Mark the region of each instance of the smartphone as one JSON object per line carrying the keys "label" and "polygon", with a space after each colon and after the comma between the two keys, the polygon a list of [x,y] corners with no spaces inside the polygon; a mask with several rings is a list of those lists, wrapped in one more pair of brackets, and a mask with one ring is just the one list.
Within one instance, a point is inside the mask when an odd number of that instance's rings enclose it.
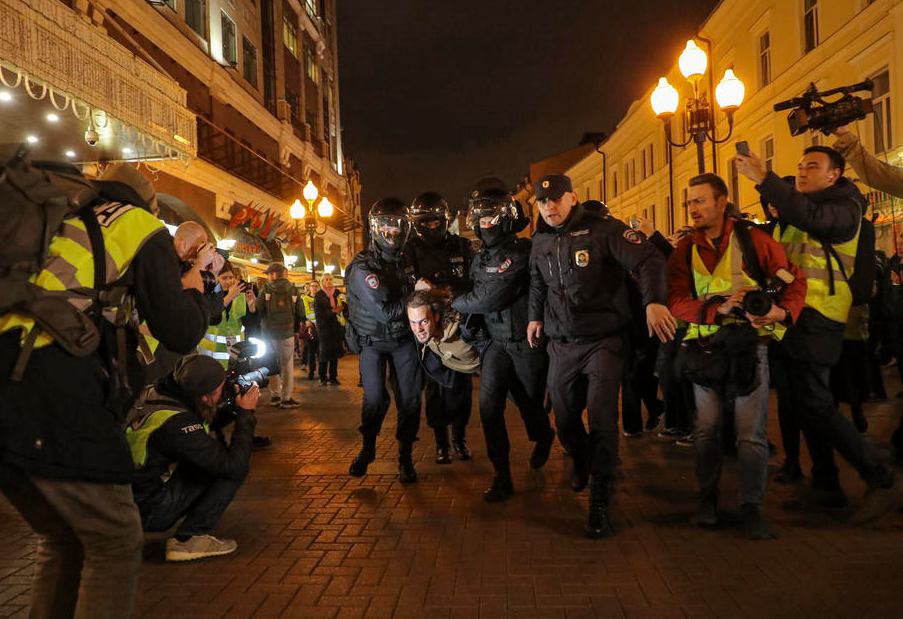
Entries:
{"label": "smartphone", "polygon": [[735,145],[737,153],[747,157],[751,156],[750,155],[749,146],[747,141],[737,141]]}
{"label": "smartphone", "polygon": [[640,229],[642,224],[640,220],[640,219],[635,217],[635,218],[630,219],[629,224],[631,228],[635,230],[639,230]]}

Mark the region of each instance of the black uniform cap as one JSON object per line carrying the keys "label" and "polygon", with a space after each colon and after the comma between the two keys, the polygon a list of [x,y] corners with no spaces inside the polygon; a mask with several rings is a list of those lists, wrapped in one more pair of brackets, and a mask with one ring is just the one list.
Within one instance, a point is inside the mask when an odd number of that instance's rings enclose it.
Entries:
{"label": "black uniform cap", "polygon": [[534,189],[537,200],[548,199],[557,200],[565,193],[573,191],[572,187],[571,180],[568,176],[561,174],[554,174],[545,176],[538,180],[534,187]]}

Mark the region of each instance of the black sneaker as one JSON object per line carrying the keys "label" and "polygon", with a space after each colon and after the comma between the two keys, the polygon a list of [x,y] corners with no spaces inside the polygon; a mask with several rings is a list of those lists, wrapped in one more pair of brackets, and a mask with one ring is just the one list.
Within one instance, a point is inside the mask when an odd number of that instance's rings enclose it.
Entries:
{"label": "black sneaker", "polygon": [[532,469],[539,469],[546,463],[549,457],[551,448],[556,434],[554,429],[549,428],[549,432],[547,437],[536,442],[528,463]]}
{"label": "black sneaker", "polygon": [[513,484],[509,473],[497,472],[489,489],[483,492],[483,498],[485,502],[500,502],[509,499],[513,494]]}
{"label": "black sneaker", "polygon": [[659,400],[659,404],[657,412],[648,416],[645,426],[645,430],[652,431],[656,429],[659,425],[661,421],[662,417],[664,413],[664,408],[663,403]]}
{"label": "black sneaker", "polygon": [[350,475],[356,477],[361,477],[365,475],[369,464],[375,460],[375,449],[365,445],[350,465],[349,472]]}
{"label": "black sneaker", "polygon": [[694,441],[692,434],[688,434],[681,437],[676,440],[675,444],[682,447],[693,447]]}
{"label": "black sneaker", "polygon": [[281,403],[281,397],[279,396],[272,396],[271,400],[270,401],[270,405],[278,407]]}
{"label": "black sneaker", "polygon": [[446,445],[443,446],[441,445],[436,447],[436,464],[448,464],[452,463],[452,459],[449,452],[449,447]]}
{"label": "black sneaker", "polygon": [[269,437],[254,435],[252,438],[252,451],[257,451],[262,450],[268,448],[272,445],[272,441]]}
{"label": "black sneaker", "polygon": [[467,445],[465,437],[451,440],[452,447],[459,459],[463,461],[470,460],[472,456]]}
{"label": "black sneaker", "polygon": [[292,398],[282,401],[280,408],[295,408],[300,406],[300,402],[297,401]]}
{"label": "black sneaker", "polygon": [[398,478],[401,484],[409,484],[417,481],[417,474],[413,464],[412,460],[408,459],[399,461],[399,471]]}

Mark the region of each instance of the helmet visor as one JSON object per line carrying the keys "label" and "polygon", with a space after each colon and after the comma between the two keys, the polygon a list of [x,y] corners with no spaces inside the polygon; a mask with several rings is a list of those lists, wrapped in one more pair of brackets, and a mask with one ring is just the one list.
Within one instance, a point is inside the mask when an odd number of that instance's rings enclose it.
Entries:
{"label": "helmet visor", "polygon": [[517,210],[513,201],[503,201],[482,199],[482,200],[477,199],[470,202],[467,219],[467,226],[471,229],[492,227],[500,223],[505,219],[514,220],[518,218]]}
{"label": "helmet visor", "polygon": [[400,247],[406,239],[409,228],[408,220],[405,215],[378,215],[370,217],[370,221],[371,235],[374,239],[388,247]]}

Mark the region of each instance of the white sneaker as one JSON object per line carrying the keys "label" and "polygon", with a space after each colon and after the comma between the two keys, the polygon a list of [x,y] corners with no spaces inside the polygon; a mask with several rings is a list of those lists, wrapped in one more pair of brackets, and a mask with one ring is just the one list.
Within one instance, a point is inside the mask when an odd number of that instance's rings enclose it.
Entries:
{"label": "white sneaker", "polygon": [[208,557],[230,554],[237,549],[237,543],[233,540],[221,540],[211,535],[191,536],[186,542],[181,542],[174,538],[168,539],[166,545],[166,560],[172,562],[188,561]]}

